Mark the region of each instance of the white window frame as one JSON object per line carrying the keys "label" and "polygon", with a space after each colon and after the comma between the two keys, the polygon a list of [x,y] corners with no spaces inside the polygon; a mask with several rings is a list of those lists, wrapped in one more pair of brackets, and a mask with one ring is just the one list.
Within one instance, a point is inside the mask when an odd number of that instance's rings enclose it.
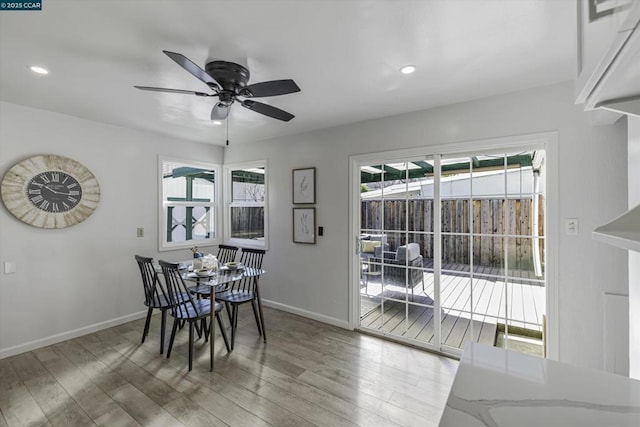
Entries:
{"label": "white window frame", "polygon": [[[202,247],[217,245],[221,243],[222,217],[218,208],[221,199],[222,187],[221,165],[217,164],[164,156],[158,156],[158,247],[159,252],[179,249],[190,248],[195,246]],[[214,171],[215,180],[213,201],[209,202],[170,202],[163,200],[163,162],[173,162],[188,166],[206,169]],[[210,212],[214,216],[213,223],[213,237],[208,239],[196,240],[190,240],[178,242],[168,242],[166,238],[167,208],[169,205],[176,206],[205,206],[210,208]]]}
{"label": "white window frame", "polygon": [[[268,250],[269,246],[269,202],[268,161],[266,159],[254,161],[230,164],[224,164],[224,191],[225,209],[224,232],[224,240],[226,244],[242,247]],[[233,238],[231,236],[231,219],[232,197],[232,171],[240,169],[250,169],[252,168],[264,168],[264,184],[265,188],[263,205],[264,209],[264,240]]]}

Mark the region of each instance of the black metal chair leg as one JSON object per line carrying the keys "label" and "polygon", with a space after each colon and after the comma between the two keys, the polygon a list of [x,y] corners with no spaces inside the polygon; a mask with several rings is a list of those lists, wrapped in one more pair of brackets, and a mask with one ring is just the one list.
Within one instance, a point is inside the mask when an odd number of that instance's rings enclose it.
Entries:
{"label": "black metal chair leg", "polygon": [[189,371],[193,370],[192,369],[193,348],[193,336],[194,322],[189,321],[189,350],[188,354],[189,360]]}
{"label": "black metal chair leg", "polygon": [[179,321],[176,319],[174,319],[171,336],[170,339],[166,357],[169,358],[170,356],[177,328]]}
{"label": "black metal chair leg", "polygon": [[161,327],[160,348],[160,354],[163,354],[164,348],[165,335],[166,323],[166,311],[168,310],[162,310],[161,313]]}
{"label": "black metal chair leg", "polygon": [[226,300],[225,302],[225,306],[229,319],[230,325],[233,325],[232,312],[232,310],[229,303]]}
{"label": "black metal chair leg", "polygon": [[253,300],[252,299],[251,304],[253,310],[254,316],[259,334],[261,337],[262,335],[262,329],[260,324],[260,320],[259,318],[255,300]]}
{"label": "black metal chair leg", "polygon": [[232,307],[232,318],[231,339],[231,348],[233,351],[234,347],[235,339],[235,335],[237,327],[238,309],[237,305],[233,304]]}
{"label": "black metal chair leg", "polygon": [[266,334],[266,330],[265,326],[264,317],[262,310],[261,301],[259,291],[256,283],[255,293],[256,291],[256,299],[260,321],[262,333],[263,341],[265,344],[267,341]]}
{"label": "black metal chair leg", "polygon": [[205,340],[204,340],[206,344],[208,342],[210,333],[210,325],[208,325],[207,318],[203,318],[202,320],[201,318],[201,328],[202,328]]}
{"label": "black metal chair leg", "polygon": [[227,336],[222,320],[221,316],[217,313],[215,314],[225,345],[228,352],[231,352],[231,349]]}
{"label": "black metal chair leg", "polygon": [[198,333],[198,338],[201,338],[202,336],[202,324],[201,322],[199,323],[195,323],[195,328],[197,335]]}
{"label": "black metal chair leg", "polygon": [[143,332],[141,343],[145,343],[145,339],[148,334],[150,323],[151,316],[152,314],[153,308],[149,307],[148,310],[146,318],[146,320]]}

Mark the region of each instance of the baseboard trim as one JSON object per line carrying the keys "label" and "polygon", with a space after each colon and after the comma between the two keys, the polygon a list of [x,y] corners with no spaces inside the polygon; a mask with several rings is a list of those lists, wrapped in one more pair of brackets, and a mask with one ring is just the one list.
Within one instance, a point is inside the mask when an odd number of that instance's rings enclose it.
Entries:
{"label": "baseboard trim", "polygon": [[345,329],[351,329],[349,326],[349,322],[306,310],[269,300],[263,300],[262,301],[263,305],[272,308],[315,320]]}
{"label": "baseboard trim", "polygon": [[[14,346],[8,348],[0,349],[0,359],[2,359],[64,341],[129,322],[146,317],[147,310],[139,312],[102,322],[97,323],[80,328]],[[335,326],[345,329],[351,329],[348,322],[311,311],[305,310],[277,302],[263,299],[262,303],[266,306]]]}
{"label": "baseboard trim", "polygon": [[102,322],[97,323],[84,327],[43,338],[0,350],[0,359],[2,359],[26,352],[71,339],[122,324],[145,317],[148,310],[145,310]]}

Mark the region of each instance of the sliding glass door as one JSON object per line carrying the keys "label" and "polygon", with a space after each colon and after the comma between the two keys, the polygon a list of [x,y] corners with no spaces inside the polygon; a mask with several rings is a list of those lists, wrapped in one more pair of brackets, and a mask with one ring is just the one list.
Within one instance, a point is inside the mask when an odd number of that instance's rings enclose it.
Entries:
{"label": "sliding glass door", "polygon": [[458,353],[467,341],[473,341],[542,355],[542,327],[545,308],[544,249],[544,195],[539,192],[544,186],[544,151],[494,152],[450,155],[435,154],[429,157],[369,160],[358,165],[360,197],[358,213],[359,221],[357,252],[359,327],[364,330],[448,353]]}

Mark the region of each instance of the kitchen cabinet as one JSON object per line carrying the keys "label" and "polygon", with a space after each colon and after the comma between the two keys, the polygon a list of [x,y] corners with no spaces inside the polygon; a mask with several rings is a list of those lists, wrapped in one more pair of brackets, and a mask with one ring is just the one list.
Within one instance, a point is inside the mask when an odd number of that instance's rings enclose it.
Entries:
{"label": "kitchen cabinet", "polygon": [[640,204],[609,223],[596,228],[593,233],[592,237],[596,240],[624,249],[633,250],[640,252]]}
{"label": "kitchen cabinet", "polygon": [[575,83],[576,103],[583,104],[585,110],[604,109],[623,114],[640,115],[640,0],[578,0],[577,46],[578,74]]}

